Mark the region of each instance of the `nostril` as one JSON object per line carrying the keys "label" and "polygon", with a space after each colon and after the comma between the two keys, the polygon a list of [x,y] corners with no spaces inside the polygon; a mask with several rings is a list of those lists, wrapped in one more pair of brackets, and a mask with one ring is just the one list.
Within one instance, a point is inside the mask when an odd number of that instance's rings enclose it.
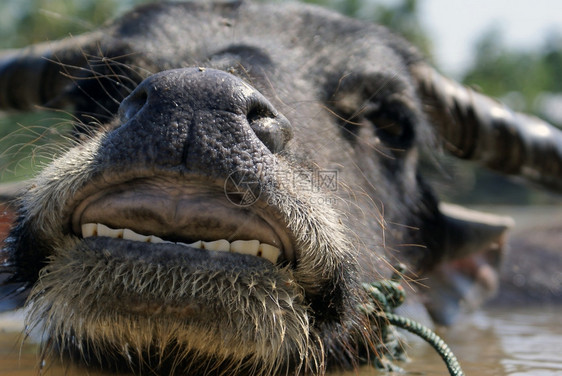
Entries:
{"label": "nostril", "polygon": [[250,124],[253,122],[265,117],[274,117],[275,115],[270,109],[265,106],[259,104],[255,104],[248,110],[247,117],[248,121]]}
{"label": "nostril", "polygon": [[122,123],[126,122],[135,116],[144,106],[148,100],[148,93],[143,84],[134,90],[128,97],[124,99],[119,108],[119,115]]}
{"label": "nostril", "polygon": [[271,109],[264,105],[256,104],[250,108],[247,114],[247,119],[250,126],[256,135],[265,146],[274,154],[283,150],[288,142],[292,137],[292,127],[290,123],[283,115],[276,113]]}

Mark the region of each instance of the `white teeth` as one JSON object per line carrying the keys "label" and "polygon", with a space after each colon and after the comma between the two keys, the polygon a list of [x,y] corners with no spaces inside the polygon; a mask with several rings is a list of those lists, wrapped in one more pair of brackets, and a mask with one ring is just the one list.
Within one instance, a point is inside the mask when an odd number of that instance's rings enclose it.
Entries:
{"label": "white teeth", "polygon": [[202,241],[198,240],[200,241],[197,241],[188,245],[189,246],[195,248],[201,249],[202,247]]}
{"label": "white teeth", "polygon": [[128,229],[124,229],[123,232],[123,239],[136,241],[143,242],[148,242],[148,241],[150,237],[148,236],[142,235]]}
{"label": "white teeth", "polygon": [[256,256],[257,254],[260,243],[258,240],[252,240],[246,241],[242,240],[233,241],[230,245],[230,251],[236,253],[252,255]]}
{"label": "white teeth", "polygon": [[97,236],[103,236],[115,238],[122,238],[124,235],[124,230],[122,229],[112,229],[102,224],[97,224]]}
{"label": "white teeth", "polygon": [[271,245],[264,243],[260,243],[258,252],[257,256],[262,257],[268,260],[273,263],[276,263],[281,253],[280,249]]}
{"label": "white teeth", "polygon": [[176,244],[184,246],[189,247],[200,249],[203,248],[202,245],[202,241],[197,241],[195,242],[190,244],[179,242],[176,243]]}
{"label": "white teeth", "polygon": [[[222,239],[214,241],[199,241],[189,244],[178,242],[176,244],[204,250],[230,252],[261,257],[266,259],[273,263],[276,263],[281,254],[281,250],[274,246],[264,243],[260,243],[259,240],[236,240],[231,243],[228,240]],[[86,223],[81,226],[83,238],[95,236],[102,236],[114,238],[121,238],[134,241],[156,243],[174,243],[163,239],[154,235],[145,235],[139,234],[129,229],[112,229],[102,224],[90,223]]]}
{"label": "white teeth", "polygon": [[214,241],[208,242],[203,241],[202,244],[202,248],[205,249],[213,251],[218,251],[229,252],[230,250],[230,244],[227,240],[223,239],[222,239]]}
{"label": "white teeth", "polygon": [[170,243],[172,242],[166,241],[154,235],[150,235],[152,236],[149,236],[148,242],[155,243]]}
{"label": "white teeth", "polygon": [[86,223],[81,226],[83,239],[84,238],[85,238],[98,235],[97,234],[97,224],[93,223]]}

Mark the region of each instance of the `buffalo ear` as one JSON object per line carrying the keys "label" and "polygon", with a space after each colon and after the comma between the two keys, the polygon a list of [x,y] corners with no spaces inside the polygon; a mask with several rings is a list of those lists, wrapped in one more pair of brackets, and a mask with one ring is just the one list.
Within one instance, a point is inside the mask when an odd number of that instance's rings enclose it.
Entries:
{"label": "buffalo ear", "polygon": [[515,222],[511,217],[501,216],[472,210],[456,205],[445,203],[441,203],[439,209],[444,219],[445,233],[445,239],[441,239],[444,251],[444,259],[448,261],[461,259],[479,252],[494,249],[501,249],[505,241],[507,231],[514,226]]}
{"label": "buffalo ear", "polygon": [[461,311],[475,309],[496,294],[499,282],[499,271],[507,236],[507,232],[515,223],[510,217],[500,216],[484,213],[449,204],[441,204],[439,208],[443,218],[443,231],[444,239],[439,239],[444,251],[443,259],[433,270],[424,276],[424,283],[428,288],[423,290],[426,306],[432,317],[437,323],[448,325],[452,323]]}
{"label": "buffalo ear", "polygon": [[515,112],[498,102],[439,74],[436,70],[424,63],[414,65],[411,69],[414,78],[417,82],[418,90],[423,102],[424,110],[446,149],[459,158],[473,160],[493,170],[506,174],[523,177],[529,181],[562,193],[562,131],[538,118]]}

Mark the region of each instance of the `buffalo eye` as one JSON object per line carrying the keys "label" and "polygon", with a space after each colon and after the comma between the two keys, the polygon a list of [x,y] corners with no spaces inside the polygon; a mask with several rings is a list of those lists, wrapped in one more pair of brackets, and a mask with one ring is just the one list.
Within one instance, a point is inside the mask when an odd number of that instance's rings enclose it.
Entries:
{"label": "buffalo eye", "polygon": [[375,135],[388,147],[392,149],[402,150],[409,149],[412,145],[414,141],[415,135],[412,122],[407,110],[398,108],[392,105],[386,105],[382,104],[372,111],[368,111],[364,114],[362,123],[369,125],[374,129]]}
{"label": "buffalo eye", "polygon": [[349,140],[354,142],[357,138],[364,139],[370,134],[378,139],[384,146],[395,151],[403,151],[408,149],[414,144],[415,134],[412,118],[410,111],[407,107],[397,104],[391,104],[380,102],[376,103],[372,102],[368,102],[363,104],[359,109],[351,111],[340,108],[335,111],[340,122],[344,137]]}

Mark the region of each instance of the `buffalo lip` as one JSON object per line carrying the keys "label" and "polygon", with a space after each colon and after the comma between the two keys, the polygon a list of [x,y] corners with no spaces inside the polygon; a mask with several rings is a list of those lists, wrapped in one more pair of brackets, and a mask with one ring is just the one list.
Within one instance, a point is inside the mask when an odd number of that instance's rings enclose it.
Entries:
{"label": "buffalo lip", "polygon": [[[216,273],[221,275],[230,273],[234,270],[255,273],[278,274],[279,267],[262,258],[248,255],[240,255],[227,252],[217,252],[192,248],[176,244],[164,243],[151,244],[107,237],[89,237],[82,240],[76,252],[88,252],[90,260],[101,260],[119,265],[128,265],[126,274],[119,273],[121,279],[124,275],[130,277],[135,274],[135,270],[150,270],[154,271],[159,268],[173,272],[163,277],[169,282],[177,275],[177,271],[187,274],[204,271],[210,275]],[[207,303],[201,303],[198,298],[191,295],[170,297],[170,295],[152,292],[148,295],[130,285],[104,291],[108,299],[112,299],[112,309],[121,314],[171,316],[182,320],[195,319],[208,316],[210,307]],[[155,281],[154,274],[150,272],[145,281]],[[77,274],[85,269],[80,269]]]}
{"label": "buffalo lip", "polygon": [[195,181],[179,184],[168,179],[152,179],[137,179],[116,184],[110,184],[91,192],[76,203],[71,216],[71,226],[73,234],[82,238],[82,225],[89,223],[98,223],[114,229],[129,229],[140,234],[157,237],[167,241],[182,243],[183,246],[200,240],[208,242],[225,239],[231,243],[238,240],[256,240],[260,243],[276,247],[282,252],[278,261],[295,262],[291,237],[286,226],[278,219],[279,215],[261,201],[248,208],[237,207],[227,201],[223,191],[206,183]]}

